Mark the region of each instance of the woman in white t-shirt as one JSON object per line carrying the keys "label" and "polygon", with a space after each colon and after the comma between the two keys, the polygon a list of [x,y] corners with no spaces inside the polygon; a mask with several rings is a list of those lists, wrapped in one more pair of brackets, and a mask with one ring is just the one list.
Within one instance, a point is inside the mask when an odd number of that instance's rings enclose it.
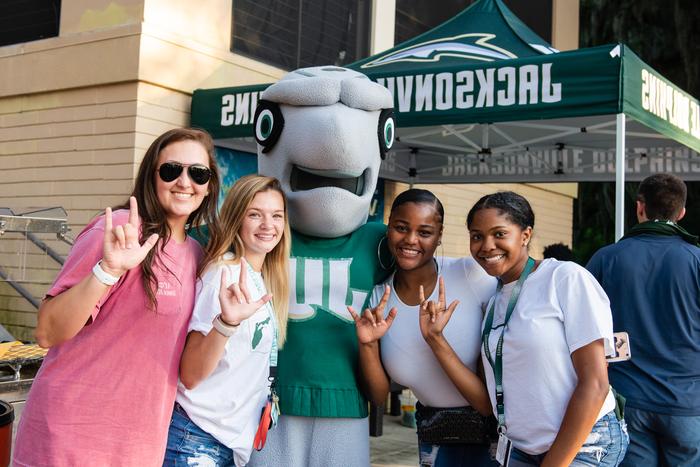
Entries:
{"label": "woman in white t-shirt", "polygon": [[222,232],[220,240],[211,242],[207,247],[201,283],[197,284],[197,292],[187,340],[180,366],[180,381],[171,423],[164,465],[246,465],[255,444],[265,435],[270,423],[261,421],[261,412],[267,404],[274,410],[274,372],[276,368],[277,349],[283,345],[286,332],[288,287],[287,276],[291,237],[287,220],[287,209],[284,195],[277,179],[252,175],[239,179],[230,190],[222,207],[220,217]]}
{"label": "woman in white t-shirt", "polygon": [[[384,404],[389,388],[389,378],[412,389],[419,401],[417,416],[420,466],[490,466],[488,422],[478,411],[490,416],[490,405],[485,386],[476,375],[479,355],[482,308],[495,290],[496,280],[490,277],[470,258],[454,259],[434,256],[442,235],[444,214],[442,205],[435,195],[427,190],[411,189],[400,194],[393,203],[387,229],[387,245],[395,261],[396,270],[385,283],[376,286],[370,299],[370,306],[361,319],[353,310],[360,347],[361,369],[369,397],[377,404]],[[428,313],[419,314],[421,289],[435,301],[447,285],[447,298],[460,303],[448,326],[445,317],[436,322],[430,322]],[[445,366],[464,384],[460,392],[451,381]],[[459,366],[453,370],[453,362]]]}
{"label": "woman in white t-shirt", "polygon": [[[553,466],[573,465],[577,466],[590,465],[617,466],[624,456],[628,442],[624,421],[618,421],[614,413],[615,401],[608,382],[605,356],[613,353],[612,317],[607,296],[593,277],[583,268],[572,262],[562,262],[552,259],[537,261],[529,258],[528,247],[533,234],[534,214],[526,199],[514,192],[500,192],[482,197],[469,212],[467,218],[471,254],[487,273],[499,279],[499,289],[490,301],[484,320],[482,335],[482,358],[493,411],[499,421],[499,448],[505,448],[511,441],[510,466],[542,465]],[[501,367],[502,377],[496,376]]]}

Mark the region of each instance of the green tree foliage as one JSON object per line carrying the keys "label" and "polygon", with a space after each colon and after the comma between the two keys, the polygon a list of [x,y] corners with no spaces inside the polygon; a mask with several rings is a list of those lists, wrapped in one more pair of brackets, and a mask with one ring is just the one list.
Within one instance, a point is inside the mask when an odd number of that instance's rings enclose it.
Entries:
{"label": "green tree foliage", "polygon": [[700,35],[697,30],[700,25],[700,3],[696,0],[672,0],[668,1],[648,0],[580,0],[580,44],[581,48],[620,42],[627,44],[644,60],[670,80],[695,96],[700,95]]}
{"label": "green tree foliage", "polygon": [[[645,61],[670,80],[696,97],[700,97],[700,1],[696,0],[580,0],[580,48],[620,42],[627,44]],[[574,251],[579,261],[584,264],[597,249],[614,241],[614,210],[615,200],[614,183],[580,183],[574,218]],[[700,182],[688,182],[687,216],[680,223],[691,232],[700,233]],[[636,223],[635,206],[637,183],[628,183],[625,188],[625,224],[628,228]]]}

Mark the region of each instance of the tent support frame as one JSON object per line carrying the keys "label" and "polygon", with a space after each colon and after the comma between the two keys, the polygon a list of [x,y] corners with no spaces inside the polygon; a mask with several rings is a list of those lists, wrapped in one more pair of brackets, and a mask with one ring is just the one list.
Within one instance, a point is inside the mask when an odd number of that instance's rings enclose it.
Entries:
{"label": "tent support frame", "polygon": [[625,182],[625,177],[626,125],[625,113],[618,113],[616,116],[616,135],[615,184],[615,241],[617,242],[624,235],[624,221],[625,217],[624,208]]}

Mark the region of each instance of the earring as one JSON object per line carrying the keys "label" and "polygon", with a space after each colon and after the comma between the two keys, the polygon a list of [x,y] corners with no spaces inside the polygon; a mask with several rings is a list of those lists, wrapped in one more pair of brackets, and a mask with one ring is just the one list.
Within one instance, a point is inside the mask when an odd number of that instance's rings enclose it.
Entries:
{"label": "earring", "polygon": [[[389,240],[386,235],[381,238],[378,244],[377,249],[377,257],[379,264],[381,268],[388,271],[394,268],[395,264],[395,259],[388,249],[388,245],[382,249],[382,243]],[[383,253],[386,255],[387,254],[391,257],[391,261],[389,265],[385,265],[382,259]]]}

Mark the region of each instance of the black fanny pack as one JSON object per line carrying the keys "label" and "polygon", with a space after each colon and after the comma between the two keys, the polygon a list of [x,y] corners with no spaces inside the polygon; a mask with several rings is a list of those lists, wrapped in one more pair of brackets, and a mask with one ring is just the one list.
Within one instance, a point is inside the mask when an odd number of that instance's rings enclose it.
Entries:
{"label": "black fanny pack", "polygon": [[496,430],[497,424],[493,416],[484,417],[471,407],[437,408],[422,405],[419,401],[416,405],[416,416],[417,432],[419,441],[431,444],[476,444],[487,445],[498,438]]}

